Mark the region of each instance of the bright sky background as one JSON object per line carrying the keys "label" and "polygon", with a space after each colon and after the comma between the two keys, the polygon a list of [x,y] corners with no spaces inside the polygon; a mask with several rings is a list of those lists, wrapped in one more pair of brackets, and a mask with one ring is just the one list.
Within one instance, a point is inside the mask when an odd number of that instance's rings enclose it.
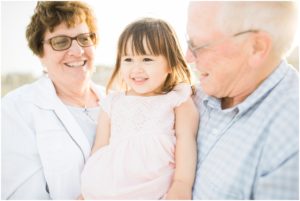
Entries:
{"label": "bright sky background", "polygon": [[[115,61],[117,41],[120,34],[127,24],[141,17],[154,17],[163,19],[170,23],[176,31],[183,49],[184,51],[186,50],[185,37],[185,31],[187,4],[187,0],[159,0],[161,1],[148,0],[86,0],[93,8],[98,21],[100,42],[97,48],[96,65],[102,64],[107,65],[113,65]],[[3,74],[13,72],[30,72],[34,74],[41,74],[42,68],[38,58],[34,55],[28,47],[25,35],[26,26],[27,26],[33,13],[37,1],[1,1],[1,73]]]}

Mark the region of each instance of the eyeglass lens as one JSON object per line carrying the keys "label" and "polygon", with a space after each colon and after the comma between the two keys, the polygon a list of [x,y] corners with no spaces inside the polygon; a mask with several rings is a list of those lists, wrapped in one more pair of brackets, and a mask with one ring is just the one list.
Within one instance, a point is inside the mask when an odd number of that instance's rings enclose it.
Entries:
{"label": "eyeglass lens", "polygon": [[86,34],[81,34],[75,37],[63,36],[57,36],[50,39],[50,43],[53,49],[59,51],[65,50],[71,47],[72,41],[75,40],[77,41],[80,46],[85,47],[91,46],[95,44],[96,42],[96,37],[95,33],[84,33]]}
{"label": "eyeglass lens", "polygon": [[[201,50],[213,45],[218,44],[218,42],[223,42],[224,40],[217,41],[205,44],[205,45],[194,47],[193,46],[189,40],[187,40],[189,50],[190,50],[195,58],[199,57],[197,56],[199,51],[200,50]],[[260,30],[251,29],[249,30],[248,30],[240,32],[237,33],[232,35],[231,37],[235,37],[248,33],[256,33]]]}

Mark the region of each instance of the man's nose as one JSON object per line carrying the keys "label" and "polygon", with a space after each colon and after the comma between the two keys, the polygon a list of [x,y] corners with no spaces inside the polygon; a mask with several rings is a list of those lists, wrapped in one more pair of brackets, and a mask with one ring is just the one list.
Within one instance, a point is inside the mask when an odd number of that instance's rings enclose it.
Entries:
{"label": "man's nose", "polygon": [[185,57],[188,64],[189,63],[194,63],[196,59],[195,57],[189,48],[187,48]]}

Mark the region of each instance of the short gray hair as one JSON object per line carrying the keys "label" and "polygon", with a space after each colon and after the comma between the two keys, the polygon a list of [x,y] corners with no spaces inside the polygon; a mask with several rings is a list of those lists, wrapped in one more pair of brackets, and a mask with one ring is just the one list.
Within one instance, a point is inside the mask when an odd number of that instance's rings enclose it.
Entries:
{"label": "short gray hair", "polygon": [[283,57],[287,55],[291,51],[295,44],[295,39],[297,34],[298,18],[298,6],[296,1],[274,1],[264,2],[220,2],[221,4],[220,12],[217,19],[219,27],[226,33],[234,34],[238,32],[249,30],[260,30],[269,33],[272,39],[273,43],[273,51],[277,56]]}

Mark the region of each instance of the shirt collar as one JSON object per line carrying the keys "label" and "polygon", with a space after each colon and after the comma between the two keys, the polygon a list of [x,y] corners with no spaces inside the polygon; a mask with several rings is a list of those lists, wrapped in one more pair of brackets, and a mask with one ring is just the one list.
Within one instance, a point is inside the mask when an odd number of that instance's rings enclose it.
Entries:
{"label": "shirt collar", "polygon": [[[234,107],[224,110],[224,111],[228,111],[237,110],[239,115],[243,113],[249,108],[252,106],[263,97],[281,81],[287,72],[289,68],[289,66],[285,60],[284,60],[280,62],[280,63],[273,73],[271,73],[251,95],[246,98],[243,102],[239,104]],[[221,101],[220,99],[204,94],[202,102],[205,107],[210,107],[214,109],[221,110],[222,110],[221,105]]]}
{"label": "shirt collar", "polygon": [[289,67],[286,61],[282,60],[280,63],[273,73],[270,74],[254,92],[250,95],[241,103],[238,106],[240,113],[242,113],[252,106],[268,94],[285,76],[289,68]]}

